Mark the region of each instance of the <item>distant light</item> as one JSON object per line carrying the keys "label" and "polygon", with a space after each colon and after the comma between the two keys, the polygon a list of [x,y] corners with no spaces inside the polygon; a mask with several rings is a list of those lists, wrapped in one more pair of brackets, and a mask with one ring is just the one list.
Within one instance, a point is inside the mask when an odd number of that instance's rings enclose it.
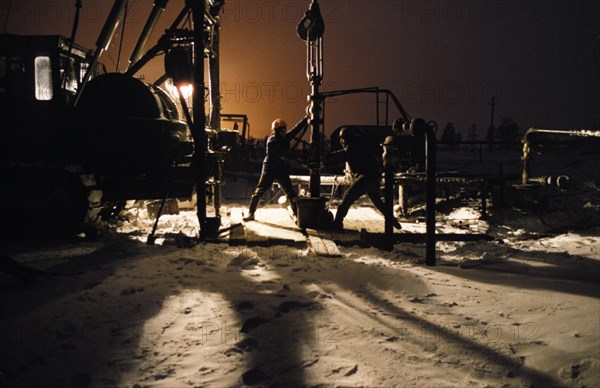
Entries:
{"label": "distant light", "polygon": [[[191,84],[182,84],[178,87],[183,97],[183,98],[187,100],[193,93],[193,85]],[[177,101],[179,100],[179,96],[177,91],[177,87],[174,85],[172,80],[171,79],[167,79],[165,83],[167,89],[170,95]]]}
{"label": "distant light", "polygon": [[185,85],[179,86],[179,90],[181,91],[183,97],[186,99],[192,96],[193,92],[193,85],[191,84],[187,84]]}

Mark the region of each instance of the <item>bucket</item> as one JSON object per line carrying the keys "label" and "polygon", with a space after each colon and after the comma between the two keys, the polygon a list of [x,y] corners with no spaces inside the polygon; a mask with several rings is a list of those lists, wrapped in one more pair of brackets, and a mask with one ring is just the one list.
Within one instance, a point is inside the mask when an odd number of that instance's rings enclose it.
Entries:
{"label": "bucket", "polygon": [[514,194],[514,206],[520,209],[530,209],[535,207],[538,197],[539,189],[540,185],[530,184],[513,184]]}
{"label": "bucket", "polygon": [[325,211],[325,206],[326,198],[320,197],[298,197],[297,208],[297,225],[301,228],[310,228],[317,229],[321,222],[322,216]]}

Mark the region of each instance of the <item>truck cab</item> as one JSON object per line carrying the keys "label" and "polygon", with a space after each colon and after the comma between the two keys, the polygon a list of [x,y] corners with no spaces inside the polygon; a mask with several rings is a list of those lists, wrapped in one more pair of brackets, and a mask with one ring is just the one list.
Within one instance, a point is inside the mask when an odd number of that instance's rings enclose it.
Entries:
{"label": "truck cab", "polygon": [[0,109],[3,124],[0,138],[2,160],[15,160],[26,161],[63,159],[64,138],[67,134],[65,121],[69,116],[75,94],[87,69],[90,51],[76,44],[70,45],[67,39],[61,35],[39,36],[27,36],[0,34]]}

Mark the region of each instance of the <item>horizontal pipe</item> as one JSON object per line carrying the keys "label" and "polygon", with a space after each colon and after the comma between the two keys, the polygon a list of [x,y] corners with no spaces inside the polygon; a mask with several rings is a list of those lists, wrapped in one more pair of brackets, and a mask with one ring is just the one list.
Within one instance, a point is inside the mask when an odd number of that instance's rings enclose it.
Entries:
{"label": "horizontal pipe", "polygon": [[524,136],[523,141],[527,141],[528,137],[532,134],[537,133],[552,134],[556,134],[572,136],[585,137],[600,137],[600,131],[595,131],[583,129],[577,130],[552,129],[545,129],[530,127],[526,132]]}
{"label": "horizontal pipe", "polygon": [[546,129],[531,127],[525,133],[522,140],[523,146],[523,155],[522,157],[523,165],[521,177],[521,184],[524,185],[528,184],[529,180],[529,168],[528,159],[530,158],[531,150],[529,139],[530,135],[538,133],[545,134],[563,135],[583,137],[600,137],[600,131],[584,130],[586,129],[576,130]]}
{"label": "horizontal pipe", "polygon": [[[478,241],[480,240],[493,241],[495,238],[487,234],[479,233],[436,233],[436,237],[437,241]],[[422,243],[427,241],[427,235],[423,233],[412,233],[402,232],[400,233],[394,233],[392,237],[395,244],[404,242],[413,243]],[[385,233],[373,233],[367,232],[366,237],[367,241],[377,242],[380,238],[383,241],[385,237]]]}

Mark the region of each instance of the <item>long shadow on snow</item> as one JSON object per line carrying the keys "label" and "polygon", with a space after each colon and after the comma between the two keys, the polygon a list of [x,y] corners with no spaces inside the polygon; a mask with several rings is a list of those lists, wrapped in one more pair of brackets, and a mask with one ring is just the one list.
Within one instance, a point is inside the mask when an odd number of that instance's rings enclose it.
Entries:
{"label": "long shadow on snow", "polygon": [[[456,264],[440,261],[436,267],[432,267],[438,271],[476,281],[484,281],[488,283],[528,289],[544,289],[552,291],[558,290],[577,295],[593,297],[598,297],[598,284],[600,280],[600,268],[597,261],[583,256],[574,255],[564,252],[560,253],[523,250],[504,245],[500,247],[492,242],[481,242],[477,244],[495,244],[488,250],[496,257],[479,260],[469,260]],[[452,255],[468,257],[472,254],[470,246],[465,245],[452,252]],[[479,246],[477,250],[484,250]],[[461,269],[456,269],[457,265]]]}
{"label": "long shadow on snow", "polygon": [[[123,237],[110,236],[93,244],[92,253],[71,255],[32,277],[29,283],[0,290],[1,339],[0,356],[0,385],[31,386],[118,385],[124,375],[130,373],[143,375],[144,360],[149,357],[151,364],[156,364],[149,381],[153,383],[172,377],[161,361],[167,355],[160,344],[156,343],[155,356],[140,347],[147,322],[159,316],[167,300],[187,289],[219,294],[225,298],[236,312],[237,327],[225,339],[235,339],[227,351],[227,357],[242,357],[242,363],[248,367],[236,372],[239,376],[236,384],[292,383],[303,386],[305,365],[300,352],[301,342],[314,337],[314,331],[302,310],[319,308],[318,302],[306,300],[300,295],[287,292],[269,293],[264,290],[274,285],[267,283],[256,283],[241,275],[241,269],[234,267],[206,272],[206,261],[198,260],[195,277],[193,268],[177,262],[165,263],[169,256],[195,257],[199,252],[171,247],[152,247]],[[66,249],[77,251],[77,244],[70,243]],[[54,253],[62,248],[60,244],[52,248]],[[253,290],[244,295],[239,290]],[[106,337],[110,338],[106,343],[99,340]],[[103,284],[110,279],[110,287]],[[122,316],[123,307],[128,313]]]}
{"label": "long shadow on snow", "polygon": [[[400,330],[378,318],[370,317],[394,331],[400,341],[408,341],[426,353],[425,347],[428,343],[417,333],[428,333],[434,336],[436,340],[445,342],[461,348],[467,353],[463,357],[471,358],[473,363],[483,361],[502,368],[505,372],[524,379],[531,385],[560,386],[559,382],[545,373],[522,365],[521,361],[507,356],[487,346],[470,339],[468,335],[461,334],[458,330],[453,330],[420,317],[405,310],[395,305],[388,300],[383,300],[367,287],[361,287],[361,296],[389,315],[401,320],[402,326]],[[402,287],[402,280],[397,276],[390,281],[379,284],[370,283],[379,290],[397,290]],[[340,286],[351,291],[356,288],[351,276],[349,277],[342,273],[339,278],[334,279]],[[408,282],[411,286],[402,290],[422,293],[425,285],[417,283],[413,280]],[[466,368],[472,368],[473,364],[469,364]],[[404,280],[411,280],[404,276]],[[431,338],[426,334],[424,338]],[[398,271],[390,270],[392,272],[398,273]],[[449,366],[454,365],[450,361]]]}

